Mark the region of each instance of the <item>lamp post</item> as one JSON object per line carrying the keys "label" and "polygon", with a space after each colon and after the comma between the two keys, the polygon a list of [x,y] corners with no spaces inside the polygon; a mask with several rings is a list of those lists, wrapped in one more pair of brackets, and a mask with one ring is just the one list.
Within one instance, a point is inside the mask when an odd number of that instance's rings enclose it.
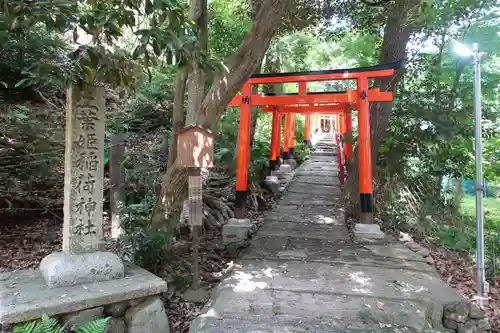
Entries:
{"label": "lamp post", "polygon": [[481,55],[479,51],[478,43],[472,43],[472,51],[466,46],[454,40],[455,49],[453,50],[459,55],[471,57],[473,68],[473,99],[474,103],[475,145],[476,196],[476,285],[478,302],[482,306],[486,305],[488,301],[488,285],[485,278],[484,255],[484,207],[483,203],[484,191],[482,156],[482,137],[481,114],[481,88],[480,59]]}

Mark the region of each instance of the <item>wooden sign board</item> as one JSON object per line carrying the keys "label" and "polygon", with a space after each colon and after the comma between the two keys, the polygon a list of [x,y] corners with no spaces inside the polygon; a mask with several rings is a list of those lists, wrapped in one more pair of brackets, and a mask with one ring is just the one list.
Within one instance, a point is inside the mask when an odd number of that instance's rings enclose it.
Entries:
{"label": "wooden sign board", "polygon": [[189,126],[179,133],[177,144],[177,156],[176,165],[180,167],[199,168],[209,168],[213,166],[213,139],[214,135],[209,131],[199,126]]}
{"label": "wooden sign board", "polygon": [[194,226],[201,226],[202,224],[203,213],[202,208],[203,203],[202,196],[202,176],[188,176],[188,189],[189,211],[189,225]]}

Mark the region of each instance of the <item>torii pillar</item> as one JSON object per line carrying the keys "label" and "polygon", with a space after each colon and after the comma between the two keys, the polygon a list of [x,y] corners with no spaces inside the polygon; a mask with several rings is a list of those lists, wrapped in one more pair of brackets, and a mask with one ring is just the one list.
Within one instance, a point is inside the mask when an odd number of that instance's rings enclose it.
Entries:
{"label": "torii pillar", "polygon": [[360,216],[360,222],[366,224],[373,224],[373,200],[372,169],[372,162],[370,138],[370,120],[368,94],[368,79],[365,75],[361,77],[357,78],[358,108],[358,146],[359,168],[360,204],[361,215]]}
{"label": "torii pillar", "polygon": [[345,123],[344,128],[345,129],[344,134],[344,147],[347,161],[347,165],[351,160],[352,158],[353,147],[352,140],[353,142],[352,131],[352,112],[350,108],[348,107],[345,113],[344,119]]}
{"label": "torii pillar", "polygon": [[272,118],[272,124],[271,141],[270,150],[269,173],[278,167],[278,158],[280,153],[281,139],[281,115],[277,106],[275,105]]}

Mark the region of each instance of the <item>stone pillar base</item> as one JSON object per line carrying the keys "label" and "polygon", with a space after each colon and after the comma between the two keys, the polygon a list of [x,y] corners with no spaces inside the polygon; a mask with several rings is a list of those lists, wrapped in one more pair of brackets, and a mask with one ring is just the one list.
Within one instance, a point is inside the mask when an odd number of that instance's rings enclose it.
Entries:
{"label": "stone pillar base", "polygon": [[381,231],[379,224],[363,224],[359,223],[355,225],[354,232],[355,237],[362,240],[374,240],[383,239],[387,236]]}
{"label": "stone pillar base", "polygon": [[271,176],[279,178],[282,178],[283,177],[283,173],[281,171],[277,170],[272,170],[271,172]]}
{"label": "stone pillar base", "polygon": [[288,159],[284,161],[284,164],[290,165],[292,169],[295,169],[297,165],[297,161],[296,163],[295,159]]}
{"label": "stone pillar base", "polygon": [[222,244],[226,246],[235,243],[240,243],[244,242],[248,239],[249,233],[251,226],[250,219],[241,219],[231,218],[226,225],[223,226],[222,231]]}
{"label": "stone pillar base", "polygon": [[71,286],[111,280],[124,278],[124,265],[121,259],[113,253],[109,252],[95,252],[79,254],[67,254],[60,252],[56,252],[45,257],[41,262],[39,267],[41,274],[44,278],[49,288],[54,288]]}
{"label": "stone pillar base", "polygon": [[277,176],[267,176],[264,182],[265,182],[266,186],[270,189],[272,193],[278,193],[279,191],[280,186],[280,182]]}
{"label": "stone pillar base", "polygon": [[282,164],[280,167],[279,172],[282,174],[290,173],[292,172],[292,168],[291,165],[287,164]]}

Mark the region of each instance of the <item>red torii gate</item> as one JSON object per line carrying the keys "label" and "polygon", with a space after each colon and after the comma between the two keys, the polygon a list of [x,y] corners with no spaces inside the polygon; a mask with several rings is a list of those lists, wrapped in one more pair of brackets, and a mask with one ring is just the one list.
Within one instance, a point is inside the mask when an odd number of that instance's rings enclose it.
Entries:
{"label": "red torii gate", "polygon": [[[297,113],[324,113],[337,112],[339,116],[345,114],[339,124],[343,124],[341,131],[345,134],[352,126],[350,109],[358,109],[358,143],[360,198],[361,223],[372,223],[373,207],[372,163],[370,141],[370,122],[369,101],[383,102],[392,101],[392,92],[381,92],[378,88],[370,89],[368,80],[394,76],[394,70],[401,68],[401,62],[388,64],[361,68],[306,72],[267,74],[255,74],[243,84],[242,94],[234,97],[227,106],[240,106],[240,116],[236,184],[235,214],[237,218],[243,218],[245,214],[245,205],[247,192],[251,113],[251,106],[259,106],[264,107],[262,111],[273,112],[272,129],[278,134],[272,135],[271,144],[271,161],[277,159],[276,152],[280,144],[280,138],[281,114],[285,114],[285,124],[284,159],[288,158],[290,146],[291,138],[294,126],[294,119],[291,115]],[[313,92],[307,93],[307,82],[318,81],[332,81],[335,80],[356,80],[357,89],[344,92],[327,92],[321,93]],[[295,83],[299,85],[298,94],[285,94],[281,95],[263,94],[252,94],[252,86],[262,84]],[[350,160],[352,153],[352,145],[349,154],[346,148],[346,154]]]}

